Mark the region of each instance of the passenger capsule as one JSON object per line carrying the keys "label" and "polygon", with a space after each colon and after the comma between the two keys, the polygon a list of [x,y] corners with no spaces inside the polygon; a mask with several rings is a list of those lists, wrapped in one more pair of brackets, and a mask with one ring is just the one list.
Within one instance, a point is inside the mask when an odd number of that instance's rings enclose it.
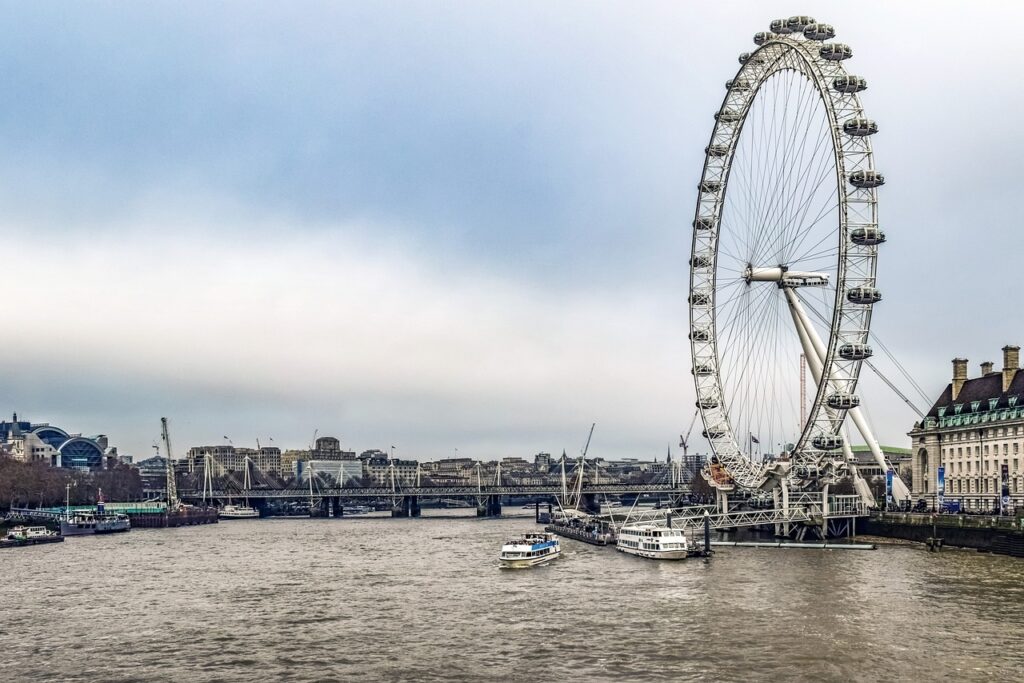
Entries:
{"label": "passenger capsule", "polygon": [[816,20],[812,17],[804,15],[797,15],[787,18],[786,25],[790,30],[792,32],[803,32],[808,25],[816,24]]}
{"label": "passenger capsule", "polygon": [[770,24],[770,31],[776,34],[783,35],[792,33],[792,30],[788,27],[786,19],[775,19]]}
{"label": "passenger capsule", "polygon": [[698,217],[693,221],[693,225],[694,229],[699,230],[712,230],[714,227],[714,219],[710,217]]}
{"label": "passenger capsule", "polygon": [[849,174],[849,180],[850,184],[859,189],[867,189],[876,188],[882,186],[885,181],[884,177],[880,172],[873,170],[858,170]]}
{"label": "passenger capsule", "polygon": [[848,45],[841,43],[831,43],[820,46],[819,55],[823,58],[830,61],[841,61],[852,57],[852,50]]}
{"label": "passenger capsule", "polygon": [[731,79],[725,82],[725,89],[739,91],[746,91],[750,90],[750,81],[746,79]]}
{"label": "passenger capsule", "polygon": [[762,31],[755,34],[753,40],[756,45],[760,46],[778,37],[775,33]]}
{"label": "passenger capsule", "polygon": [[843,129],[845,133],[852,136],[861,137],[872,135],[878,132],[878,127],[876,122],[872,120],[859,118],[846,120],[843,125]]}
{"label": "passenger capsule", "polygon": [[725,123],[734,123],[740,121],[742,117],[741,113],[731,110],[726,109],[715,113],[714,118],[717,121]]}
{"label": "passenger capsule", "polygon": [[697,407],[704,410],[708,410],[718,408],[719,404],[718,400],[712,397],[707,398],[702,398],[696,402]]}
{"label": "passenger capsule", "polygon": [[860,361],[869,358],[873,355],[873,350],[869,345],[861,343],[847,343],[839,347],[839,354],[843,359],[853,361]]}
{"label": "passenger capsule", "polygon": [[705,329],[696,329],[691,331],[689,335],[690,340],[698,342],[706,342],[710,340],[710,332]]}
{"label": "passenger capsule", "polygon": [[739,57],[739,63],[744,65],[748,63],[759,64],[763,64],[765,61],[763,57],[753,55],[752,53],[744,52]]}
{"label": "passenger capsule", "polygon": [[708,293],[700,292],[693,292],[688,298],[689,304],[696,306],[708,306],[711,302],[711,297]]}
{"label": "passenger capsule", "polygon": [[844,75],[834,79],[832,83],[833,89],[840,93],[851,94],[861,92],[867,88],[867,83],[865,78],[853,75]]}
{"label": "passenger capsule", "polygon": [[837,434],[824,434],[815,436],[812,440],[812,444],[814,448],[827,451],[836,450],[842,447],[844,442],[842,436]]}
{"label": "passenger capsule", "polygon": [[838,392],[828,396],[826,400],[828,407],[838,410],[847,410],[860,406],[860,401],[859,396],[845,392]]}
{"label": "passenger capsule", "polygon": [[835,36],[835,31],[833,26],[825,23],[813,23],[803,27],[803,34],[807,39],[817,41],[822,41],[830,39]]}
{"label": "passenger capsule", "polygon": [[697,363],[692,368],[691,372],[696,375],[700,375],[704,376],[714,374],[715,370],[713,365],[708,363]]}
{"label": "passenger capsule", "polygon": [[705,148],[705,153],[709,156],[716,157],[720,157],[728,155],[728,146],[724,145],[710,145]]}
{"label": "passenger capsule", "polygon": [[706,429],[702,431],[702,436],[706,439],[718,439],[724,436],[725,432],[723,430],[715,429]]}
{"label": "passenger capsule", "polygon": [[704,255],[693,255],[690,260],[690,266],[697,268],[709,268],[712,264],[712,258],[708,256]]}
{"label": "passenger capsule", "polygon": [[881,291],[874,287],[861,286],[852,288],[847,291],[847,300],[854,304],[869,305],[874,304],[882,300]]}
{"label": "passenger capsule", "polygon": [[705,181],[699,184],[700,191],[706,193],[715,193],[719,191],[722,187],[722,183],[717,181]]}
{"label": "passenger capsule", "polygon": [[883,243],[886,239],[883,231],[874,227],[860,227],[852,229],[850,233],[851,241],[855,244],[865,246],[872,246]]}

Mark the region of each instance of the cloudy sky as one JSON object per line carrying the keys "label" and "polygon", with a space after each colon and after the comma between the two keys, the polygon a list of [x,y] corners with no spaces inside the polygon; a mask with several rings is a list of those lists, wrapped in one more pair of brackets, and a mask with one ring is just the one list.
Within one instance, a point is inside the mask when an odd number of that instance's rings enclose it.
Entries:
{"label": "cloudy sky", "polygon": [[[398,455],[431,459],[458,454],[484,458],[581,449],[591,422],[597,422],[591,453],[611,458],[660,456],[694,415],[685,305],[690,224],[712,114],[753,33],[802,8],[788,3],[468,2],[4,3],[0,32],[0,290],[3,298],[1,408],[88,434],[105,433],[125,452],[147,457],[166,414],[178,450],[231,437],[236,445],[306,446],[316,429],[357,450],[395,446]],[[1017,306],[1023,138],[1017,28],[1024,12],[1019,3],[928,4],[814,2],[814,12],[855,49],[849,68],[870,81],[862,101],[883,129],[875,138],[876,162],[889,180],[880,195],[881,221],[889,237],[878,266],[885,301],[876,308],[874,329],[931,395],[948,383],[952,356],[1000,362],[999,347],[1024,340]],[[881,441],[902,446],[916,415],[875,381],[863,387]]]}

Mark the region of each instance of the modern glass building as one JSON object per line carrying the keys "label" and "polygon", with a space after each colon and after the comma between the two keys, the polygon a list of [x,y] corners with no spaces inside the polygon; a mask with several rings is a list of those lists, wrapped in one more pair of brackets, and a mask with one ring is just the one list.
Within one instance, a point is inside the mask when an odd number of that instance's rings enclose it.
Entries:
{"label": "modern glass building", "polygon": [[70,434],[64,430],[46,423],[36,424],[18,419],[16,413],[10,422],[0,421],[0,449],[15,458],[27,462],[42,461],[54,466],[84,470],[103,469],[107,445],[105,436],[87,437],[77,434]]}

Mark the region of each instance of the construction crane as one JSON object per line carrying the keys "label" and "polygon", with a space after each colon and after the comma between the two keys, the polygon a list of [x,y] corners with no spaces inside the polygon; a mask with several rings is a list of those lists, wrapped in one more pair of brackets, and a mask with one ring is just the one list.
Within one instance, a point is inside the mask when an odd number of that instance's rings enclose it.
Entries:
{"label": "construction crane", "polygon": [[683,450],[683,458],[685,459],[688,453],[688,445],[700,410],[695,411],[695,412],[685,436],[680,435],[680,446]]}
{"label": "construction crane", "polygon": [[178,509],[179,503],[176,490],[176,484],[171,446],[168,428],[168,419],[165,417],[161,417],[162,439],[164,443],[166,458],[166,478],[167,500],[167,508],[168,512]]}
{"label": "construction crane", "polygon": [[584,449],[582,451],[582,456],[585,460],[591,440],[596,424],[597,423],[592,423]]}

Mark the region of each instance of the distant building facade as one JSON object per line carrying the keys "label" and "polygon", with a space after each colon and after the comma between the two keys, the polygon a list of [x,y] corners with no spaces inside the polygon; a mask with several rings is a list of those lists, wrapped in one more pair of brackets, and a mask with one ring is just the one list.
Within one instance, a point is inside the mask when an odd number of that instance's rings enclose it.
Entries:
{"label": "distant building facade", "polygon": [[938,485],[938,467],[944,467],[945,499],[960,500],[967,509],[989,510],[998,508],[1003,487],[1002,474],[1005,467],[1011,506],[1024,507],[1024,472],[1021,468],[1024,448],[1024,373],[1020,369],[1019,346],[1005,346],[1003,350],[1003,368],[995,371],[991,362],[982,363],[980,377],[968,378],[966,358],[953,359],[953,377],[927,414],[909,433],[912,440],[912,495],[934,501]]}
{"label": "distant building facade", "polygon": [[42,462],[52,466],[88,471],[105,469],[107,456],[117,459],[116,449],[110,449],[106,435],[87,437],[80,434],[73,434],[47,423],[33,423],[18,419],[16,412],[10,422],[0,422],[0,452],[23,462]]}
{"label": "distant building facade", "polygon": [[232,445],[217,445],[191,447],[187,455],[188,471],[193,472],[202,471],[205,462],[209,459],[212,473],[218,476],[230,472],[244,472],[247,461],[253,465],[258,471],[269,474],[280,475],[282,471],[282,453],[278,447],[261,447],[256,449],[240,447],[236,448]]}

